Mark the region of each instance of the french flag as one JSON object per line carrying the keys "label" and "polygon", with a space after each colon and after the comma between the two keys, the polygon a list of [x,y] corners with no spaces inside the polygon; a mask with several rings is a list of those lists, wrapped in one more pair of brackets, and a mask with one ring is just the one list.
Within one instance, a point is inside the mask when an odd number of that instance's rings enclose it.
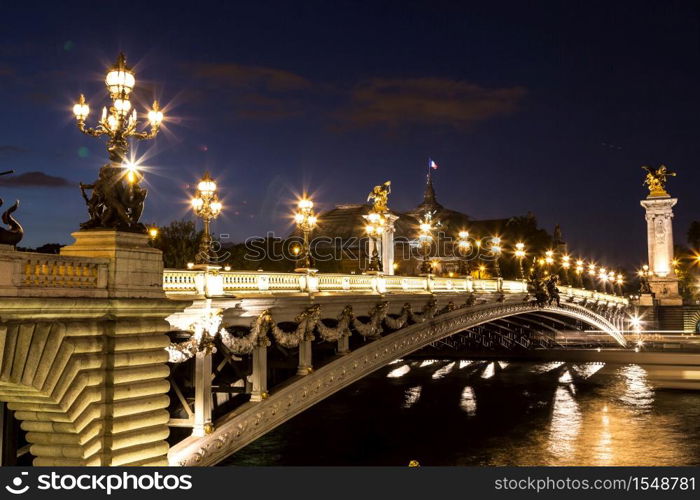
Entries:
{"label": "french flag", "polygon": [[436,162],[435,162],[431,159],[429,159],[429,168],[436,169],[438,169],[438,166]]}

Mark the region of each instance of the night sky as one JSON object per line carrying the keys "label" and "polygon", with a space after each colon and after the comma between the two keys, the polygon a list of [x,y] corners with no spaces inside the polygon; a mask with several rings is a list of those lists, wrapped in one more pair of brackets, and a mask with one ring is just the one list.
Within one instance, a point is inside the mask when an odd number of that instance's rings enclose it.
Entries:
{"label": "night sky", "polygon": [[700,172],[700,8],[699,2],[416,2],[404,0],[395,2],[139,2],[117,9],[109,2],[5,2],[0,17],[0,170],[16,169],[15,180],[3,177],[0,192],[6,203],[21,198],[18,217],[26,229],[25,246],[72,241],[70,235],[87,216],[76,182],[92,182],[106,157],[104,141],[82,135],[75,127],[70,109],[81,92],[92,107],[88,122],[93,125],[107,99],[103,75],[121,49],[135,69],[139,112],[156,96],[165,107],[166,125],[158,139],[138,144],[150,189],[143,221],[164,224],[176,218],[189,217],[187,199],[197,178],[208,168],[218,181],[227,211],[214,227],[237,241],[272,230],[286,234],[291,200],[306,187],[321,207],[363,202],[373,185],[392,179],[391,208],[407,211],[421,202],[428,156],[440,165],[434,177],[439,202],[477,218],[499,218],[533,212],[548,231],[559,222],[574,253],[616,264],[636,265],[646,255],[645,224],[639,200],[646,195],[641,166],[664,163],[679,174],[668,186],[680,200],[676,208],[675,237],[683,243],[689,222],[700,217],[697,201]]}

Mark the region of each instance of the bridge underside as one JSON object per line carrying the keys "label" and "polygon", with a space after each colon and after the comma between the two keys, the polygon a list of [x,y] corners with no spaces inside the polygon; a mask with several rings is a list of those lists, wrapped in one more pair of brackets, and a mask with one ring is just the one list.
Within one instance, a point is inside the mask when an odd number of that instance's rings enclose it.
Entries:
{"label": "bridge underside", "polygon": [[[275,387],[269,396],[245,403],[215,421],[213,432],[201,437],[191,436],[176,444],[170,449],[169,460],[172,465],[213,465],[316,403],[398,358],[405,356],[454,336],[466,336],[504,339],[501,344],[523,348],[551,347],[557,343],[557,332],[576,332],[578,336],[595,332],[623,345],[624,340],[617,326],[622,313],[621,309],[615,308],[602,313],[572,302],[549,306],[538,306],[519,297],[467,305],[434,307],[435,313],[418,317],[396,329],[391,329],[402,315],[399,303],[390,304],[384,322],[384,334],[365,336],[352,351],[326,359],[324,365],[303,375],[298,375]],[[320,348],[324,341],[312,343],[314,348]],[[372,315],[367,315],[368,324],[372,324]]]}
{"label": "bridge underside", "polygon": [[586,322],[576,318],[561,315],[547,311],[538,311],[493,320],[442,339],[426,347],[431,352],[451,352],[452,356],[455,351],[467,353],[477,351],[491,350],[504,351],[542,349],[613,347],[620,345],[618,340],[605,331],[596,329]]}

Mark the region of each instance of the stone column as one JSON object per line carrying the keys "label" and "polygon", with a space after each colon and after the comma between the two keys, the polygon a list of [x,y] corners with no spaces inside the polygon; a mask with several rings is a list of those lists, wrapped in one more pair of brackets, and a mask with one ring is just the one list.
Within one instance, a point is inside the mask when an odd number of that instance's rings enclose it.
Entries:
{"label": "stone column", "polygon": [[268,394],[267,383],[267,347],[264,343],[255,347],[252,354],[252,373],[251,378],[252,388],[250,401],[257,402],[267,398]]}
{"label": "stone column", "polygon": [[383,272],[386,275],[394,275],[394,262],[395,252],[394,237],[395,229],[394,222],[399,218],[392,214],[386,214],[386,223],[381,242],[381,253]]}
{"label": "stone column", "polygon": [[195,392],[193,436],[202,437],[209,433],[213,430],[212,421],[212,397],[211,388],[212,366],[212,354],[205,351],[196,352],[195,359],[195,369],[194,386]]}
{"label": "stone column", "polygon": [[649,285],[660,305],[683,305],[679,292],[678,280],[674,272],[672,262],[674,258],[673,241],[673,231],[672,224],[673,212],[672,208],[676,205],[678,199],[667,196],[661,197],[650,197],[640,202],[646,212],[648,248],[648,262],[650,274]]}
{"label": "stone column", "polygon": [[350,351],[349,335],[341,335],[337,342],[337,354],[342,355],[348,354]]}
{"label": "stone column", "polygon": [[313,369],[312,364],[312,339],[306,339],[306,338],[300,342],[299,347],[299,362],[298,366],[297,375],[305,376],[311,373]]}

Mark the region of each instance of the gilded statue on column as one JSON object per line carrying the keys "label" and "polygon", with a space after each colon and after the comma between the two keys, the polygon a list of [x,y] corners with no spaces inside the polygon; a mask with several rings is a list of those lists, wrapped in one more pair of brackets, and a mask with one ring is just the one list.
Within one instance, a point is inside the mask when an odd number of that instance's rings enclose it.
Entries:
{"label": "gilded statue on column", "polygon": [[676,176],[676,172],[669,171],[665,165],[661,165],[657,168],[645,166],[641,167],[647,172],[643,184],[647,186],[649,190],[649,197],[666,197],[670,194],[666,191],[665,187],[668,177]]}
{"label": "gilded statue on column", "polygon": [[373,201],[373,211],[380,214],[386,213],[388,210],[388,196],[391,192],[391,182],[390,180],[381,185],[375,186],[372,191],[368,196],[367,201]]}

